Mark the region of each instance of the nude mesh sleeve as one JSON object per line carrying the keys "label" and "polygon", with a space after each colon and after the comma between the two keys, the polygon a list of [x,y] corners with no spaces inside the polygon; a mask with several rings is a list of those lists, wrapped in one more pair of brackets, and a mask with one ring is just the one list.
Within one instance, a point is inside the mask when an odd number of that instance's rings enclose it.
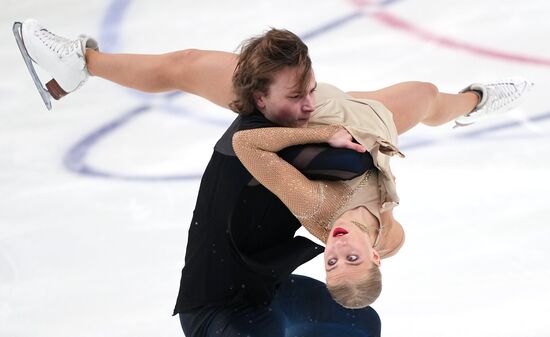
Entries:
{"label": "nude mesh sleeve", "polygon": [[233,137],[233,149],[242,163],[258,181],[281,199],[281,200],[297,218],[308,218],[319,212],[323,202],[324,185],[320,182],[311,181],[290,164],[279,157],[275,152],[292,145],[311,143],[325,143],[340,128],[337,126],[327,126],[318,128],[284,128],[280,127],[252,129],[237,132]]}

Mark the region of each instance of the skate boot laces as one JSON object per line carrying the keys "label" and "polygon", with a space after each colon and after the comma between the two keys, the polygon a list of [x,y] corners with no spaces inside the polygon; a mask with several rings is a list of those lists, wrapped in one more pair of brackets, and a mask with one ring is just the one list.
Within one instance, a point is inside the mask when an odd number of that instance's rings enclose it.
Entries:
{"label": "skate boot laces", "polygon": [[80,51],[80,40],[70,40],[66,38],[61,37],[50,32],[44,28],[39,29],[41,30],[36,30],[35,33],[36,37],[47,47],[61,58],[63,56],[68,56],[77,51]]}
{"label": "skate boot laces", "polygon": [[487,101],[485,104],[487,110],[492,112],[497,111],[503,107],[509,105],[521,96],[525,89],[526,83],[515,83],[512,81],[504,81],[500,82],[486,85],[487,91]]}

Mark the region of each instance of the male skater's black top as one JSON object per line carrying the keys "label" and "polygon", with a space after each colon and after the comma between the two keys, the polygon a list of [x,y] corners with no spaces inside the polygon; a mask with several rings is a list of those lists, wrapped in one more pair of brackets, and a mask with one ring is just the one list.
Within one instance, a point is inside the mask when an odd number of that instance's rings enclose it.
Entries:
{"label": "male skater's black top", "polygon": [[[297,220],[277,197],[261,185],[257,184],[235,155],[232,148],[232,136],[236,131],[253,128],[275,126],[259,113],[236,119],[216,145],[210,161],[203,175],[196,204],[188,234],[188,243],[177,302],[174,310],[175,314],[207,305],[217,305],[240,300],[254,304],[269,305],[278,285],[296,268],[322,252],[323,247],[306,238],[294,235],[300,224]],[[352,178],[373,167],[372,159],[368,153],[362,154],[346,149],[333,149],[325,145],[291,147],[278,153],[290,163],[305,149],[312,148],[318,156],[296,166],[310,178],[332,179],[339,177]]]}

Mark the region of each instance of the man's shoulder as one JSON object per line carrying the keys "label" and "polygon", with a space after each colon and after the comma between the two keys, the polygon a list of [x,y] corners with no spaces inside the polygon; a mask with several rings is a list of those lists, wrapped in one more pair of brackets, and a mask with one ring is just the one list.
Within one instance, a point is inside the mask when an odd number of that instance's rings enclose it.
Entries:
{"label": "man's shoulder", "polygon": [[215,145],[215,151],[230,156],[235,156],[232,146],[232,139],[234,134],[239,131],[244,130],[260,128],[267,127],[273,127],[277,125],[270,121],[258,111],[256,111],[251,114],[246,116],[239,116],[235,119]]}
{"label": "man's shoulder", "polygon": [[244,130],[260,128],[269,127],[274,127],[278,126],[278,125],[270,121],[259,111],[255,111],[255,112],[249,115],[245,116],[240,116],[241,121],[239,127],[237,131]]}

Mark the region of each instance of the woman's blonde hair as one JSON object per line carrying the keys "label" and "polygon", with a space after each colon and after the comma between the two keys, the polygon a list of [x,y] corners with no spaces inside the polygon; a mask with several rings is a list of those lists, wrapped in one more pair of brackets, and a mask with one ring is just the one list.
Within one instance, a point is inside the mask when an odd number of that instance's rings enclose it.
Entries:
{"label": "woman's blonde hair", "polygon": [[264,34],[248,39],[242,43],[237,65],[233,74],[232,83],[235,100],[228,104],[232,110],[242,115],[251,114],[256,108],[254,97],[254,92],[260,92],[267,95],[275,75],[286,67],[292,67],[298,70],[298,82],[295,88],[300,92],[306,92],[311,72],[311,62],[308,52],[308,47],[299,37],[290,31],[272,28]]}
{"label": "woman's blonde hair", "polygon": [[374,264],[367,272],[365,277],[361,278],[356,282],[353,282],[348,279],[334,284],[327,283],[327,287],[333,299],[342,306],[349,309],[357,309],[366,307],[373,303],[380,295],[382,288],[382,278],[380,270],[377,265]]}

